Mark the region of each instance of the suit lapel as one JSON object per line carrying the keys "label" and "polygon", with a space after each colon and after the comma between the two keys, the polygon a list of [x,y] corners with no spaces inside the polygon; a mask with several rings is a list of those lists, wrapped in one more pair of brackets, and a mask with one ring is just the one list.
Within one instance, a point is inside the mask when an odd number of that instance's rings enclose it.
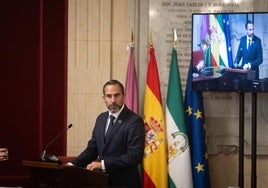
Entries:
{"label": "suit lapel", "polygon": [[98,138],[101,142],[104,148],[105,142],[105,132],[106,122],[109,114],[108,111],[101,117],[100,121],[97,121],[100,123],[96,126],[100,126],[99,130],[100,128],[99,138]]}

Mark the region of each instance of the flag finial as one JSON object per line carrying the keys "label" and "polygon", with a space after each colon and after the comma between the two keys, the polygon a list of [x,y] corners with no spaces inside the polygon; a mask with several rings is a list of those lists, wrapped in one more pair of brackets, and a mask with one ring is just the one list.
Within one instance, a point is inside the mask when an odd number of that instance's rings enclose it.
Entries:
{"label": "flag finial", "polygon": [[152,37],[152,32],[150,30],[149,39],[149,46],[152,47],[153,46]]}
{"label": "flag finial", "polygon": [[134,47],[134,34],[132,29],[131,32],[131,39],[130,46],[133,47]]}
{"label": "flag finial", "polygon": [[176,48],[177,42],[177,38],[176,29],[174,27],[173,34],[173,47]]}

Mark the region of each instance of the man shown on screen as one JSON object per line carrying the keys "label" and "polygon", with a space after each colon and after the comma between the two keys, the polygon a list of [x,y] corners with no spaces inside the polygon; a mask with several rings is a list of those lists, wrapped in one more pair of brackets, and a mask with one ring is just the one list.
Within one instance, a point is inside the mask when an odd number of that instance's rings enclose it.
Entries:
{"label": "man shown on screen", "polygon": [[[245,25],[246,32],[246,36],[241,37],[239,46],[238,48],[236,57],[234,62],[234,66],[235,68],[239,68],[247,70],[255,70],[256,72],[256,79],[259,79],[259,66],[263,61],[262,47],[261,43],[261,39],[254,35],[254,23],[251,21],[247,21]],[[240,61],[241,59],[242,57],[242,61]]]}

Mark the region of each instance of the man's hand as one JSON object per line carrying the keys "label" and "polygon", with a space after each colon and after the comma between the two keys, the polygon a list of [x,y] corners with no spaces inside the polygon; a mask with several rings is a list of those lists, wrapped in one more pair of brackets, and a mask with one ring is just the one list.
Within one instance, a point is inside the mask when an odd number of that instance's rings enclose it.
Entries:
{"label": "man's hand", "polygon": [[87,167],[87,170],[95,171],[93,170],[101,170],[102,169],[101,162],[95,162],[95,161],[87,165],[86,169]]}
{"label": "man's hand", "polygon": [[243,68],[244,70],[248,70],[251,69],[251,65],[252,64],[248,63],[244,65]]}
{"label": "man's hand", "polygon": [[238,63],[234,63],[234,67],[237,68],[241,68],[242,64],[242,63],[241,61],[238,65]]}

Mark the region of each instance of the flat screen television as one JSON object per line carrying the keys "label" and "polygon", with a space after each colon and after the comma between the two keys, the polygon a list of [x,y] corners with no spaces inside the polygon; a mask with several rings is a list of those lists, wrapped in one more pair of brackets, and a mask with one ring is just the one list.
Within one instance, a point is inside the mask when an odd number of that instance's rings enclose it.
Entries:
{"label": "flat screen television", "polygon": [[230,13],[196,13],[192,14],[192,51],[191,55],[192,71],[192,89],[195,91],[219,91],[242,92],[268,92],[268,12],[234,12]]}

